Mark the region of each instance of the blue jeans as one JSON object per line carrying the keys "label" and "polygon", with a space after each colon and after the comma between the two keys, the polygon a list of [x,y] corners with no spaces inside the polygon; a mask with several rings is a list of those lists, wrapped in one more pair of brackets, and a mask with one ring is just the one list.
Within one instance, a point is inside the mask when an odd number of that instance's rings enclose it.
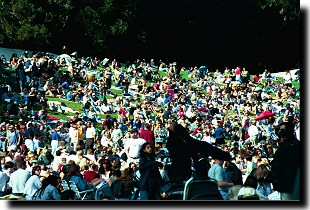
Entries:
{"label": "blue jeans", "polygon": [[223,200],[226,200],[227,198],[228,192],[220,190],[220,192],[223,198]]}

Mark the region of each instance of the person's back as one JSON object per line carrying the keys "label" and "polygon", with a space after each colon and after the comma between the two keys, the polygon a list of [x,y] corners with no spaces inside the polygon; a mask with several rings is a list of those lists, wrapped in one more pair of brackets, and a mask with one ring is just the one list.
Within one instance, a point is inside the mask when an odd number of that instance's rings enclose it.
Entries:
{"label": "person's back", "polygon": [[12,188],[12,194],[17,196],[21,196],[22,195],[24,191],[25,185],[27,181],[30,177],[31,175],[29,171],[24,169],[26,169],[26,163],[24,160],[20,160],[18,163],[18,170],[12,173],[10,179],[9,184]]}
{"label": "person's back", "polygon": [[228,192],[230,187],[233,186],[233,183],[229,183],[228,180],[227,176],[222,166],[223,165],[223,161],[221,160],[215,159],[215,162],[211,167],[208,172],[208,176],[218,182],[218,188],[224,200],[226,200]]}
{"label": "person's back", "polygon": [[234,185],[235,186],[230,187],[230,188],[227,195],[227,200],[238,200],[238,196],[239,190],[243,187],[242,174],[241,170],[238,169],[232,174],[231,178]]}

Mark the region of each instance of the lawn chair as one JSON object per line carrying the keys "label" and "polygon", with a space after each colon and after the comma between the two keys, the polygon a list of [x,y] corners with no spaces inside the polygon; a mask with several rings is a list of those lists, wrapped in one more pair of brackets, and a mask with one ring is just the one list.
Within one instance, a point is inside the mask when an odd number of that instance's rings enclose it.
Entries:
{"label": "lawn chair", "polygon": [[62,180],[62,184],[61,182],[63,190],[71,190],[69,184],[68,186],[68,182],[66,180]]}
{"label": "lawn chair", "polygon": [[95,189],[91,189],[82,191],[79,191],[78,187],[76,186],[75,182],[71,181],[69,181],[69,185],[71,189],[72,190],[74,191],[78,200],[94,200],[95,198]]}
{"label": "lawn chair", "polygon": [[208,178],[203,179],[191,178],[185,183],[183,198],[183,200],[223,200],[222,196],[218,189],[218,185],[216,181],[212,179]]}

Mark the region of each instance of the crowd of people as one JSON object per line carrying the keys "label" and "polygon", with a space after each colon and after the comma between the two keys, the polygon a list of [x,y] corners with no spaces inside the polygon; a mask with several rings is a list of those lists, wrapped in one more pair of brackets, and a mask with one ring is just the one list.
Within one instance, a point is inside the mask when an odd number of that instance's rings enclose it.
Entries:
{"label": "crowd of people", "polygon": [[[19,56],[15,54],[8,60],[2,55],[0,65],[2,78],[6,78],[1,87],[1,99],[2,105],[0,139],[0,158],[1,162],[0,183],[0,195],[29,200],[73,200],[78,198],[73,191],[63,189],[62,181],[73,181],[80,191],[93,189],[95,195],[88,199],[103,200],[154,200],[167,199],[163,189],[165,185],[185,183],[190,177],[208,173],[208,177],[217,181],[219,190],[224,200],[238,200],[238,197],[257,195],[260,200],[299,200],[299,178],[300,158],[299,139],[300,116],[299,89],[293,86],[293,75],[287,70],[282,81],[267,71],[252,77],[246,68],[241,67],[210,70],[206,66],[178,67],[176,63],[167,63],[159,61],[140,59],[122,65],[115,59],[111,61],[88,57],[77,58],[75,54],[71,56],[72,62],[68,63],[65,58],[57,59],[47,53],[35,53],[31,56],[26,52]],[[54,98],[74,102],[82,105],[83,111],[74,110],[52,100]],[[53,109],[61,113],[67,111],[75,114],[66,120],[59,120],[50,114]],[[207,168],[198,169],[199,158],[207,158]],[[266,110],[274,114],[256,121]],[[12,69],[14,78],[7,69]]]}

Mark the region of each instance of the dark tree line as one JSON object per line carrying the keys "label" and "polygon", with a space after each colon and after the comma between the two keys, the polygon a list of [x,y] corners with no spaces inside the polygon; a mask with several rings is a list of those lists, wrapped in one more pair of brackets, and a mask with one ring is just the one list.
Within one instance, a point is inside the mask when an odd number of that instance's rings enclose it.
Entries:
{"label": "dark tree line", "polygon": [[0,0],[0,46],[60,53],[63,45],[68,46],[71,51],[77,51],[80,55],[105,57],[132,60],[138,58],[170,60],[176,61],[181,65],[207,65],[211,68],[230,66],[243,65],[252,69],[270,68],[276,71],[286,68],[292,68],[300,66],[300,12],[298,0],[266,0],[262,1],[234,0],[219,0],[215,1],[201,0],[85,0]]}

